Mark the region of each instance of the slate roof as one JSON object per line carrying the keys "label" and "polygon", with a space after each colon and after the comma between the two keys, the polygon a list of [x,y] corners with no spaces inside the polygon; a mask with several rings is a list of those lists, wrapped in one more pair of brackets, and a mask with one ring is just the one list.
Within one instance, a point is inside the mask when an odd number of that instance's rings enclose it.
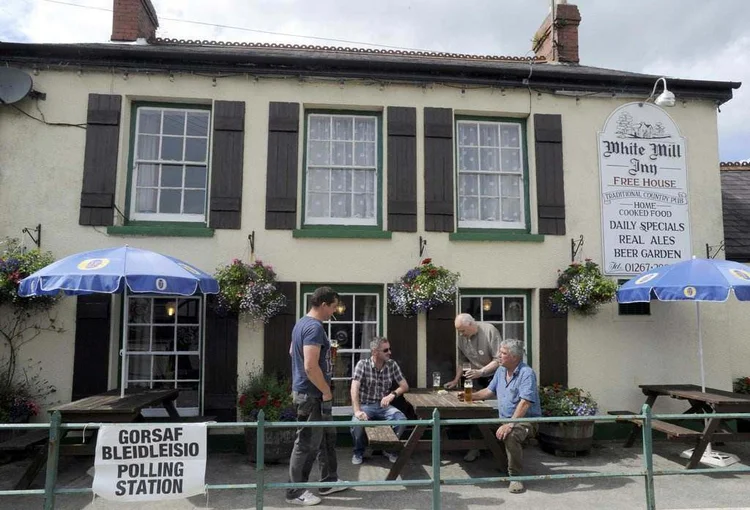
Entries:
{"label": "slate roof", "polygon": [[724,162],[720,164],[725,248],[726,259],[742,262],[750,262],[750,163],[730,163]]}

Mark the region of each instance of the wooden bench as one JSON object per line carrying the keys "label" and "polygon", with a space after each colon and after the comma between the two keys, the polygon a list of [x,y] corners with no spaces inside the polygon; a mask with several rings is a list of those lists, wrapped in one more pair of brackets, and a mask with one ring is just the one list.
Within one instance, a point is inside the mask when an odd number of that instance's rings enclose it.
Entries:
{"label": "wooden bench", "polygon": [[[694,430],[661,420],[651,420],[651,429],[662,432],[667,435],[667,439],[676,440],[697,440],[702,436],[703,432]],[[608,415],[638,415],[639,413],[631,411],[616,410],[618,411],[608,411]],[[638,430],[634,428],[625,444],[626,447],[632,446],[635,439],[635,431]],[[624,419],[621,421],[628,421],[639,427],[643,427],[643,421],[639,419]]]}
{"label": "wooden bench", "polygon": [[49,437],[49,430],[45,429],[34,429],[18,435],[1,443],[0,444],[0,451],[5,452],[20,452],[30,449],[47,441]]}
{"label": "wooden bench", "polygon": [[375,427],[365,427],[365,431],[369,442],[369,446],[374,449],[385,449],[389,451],[393,451],[400,450],[403,446],[401,441],[390,426],[377,426]]}

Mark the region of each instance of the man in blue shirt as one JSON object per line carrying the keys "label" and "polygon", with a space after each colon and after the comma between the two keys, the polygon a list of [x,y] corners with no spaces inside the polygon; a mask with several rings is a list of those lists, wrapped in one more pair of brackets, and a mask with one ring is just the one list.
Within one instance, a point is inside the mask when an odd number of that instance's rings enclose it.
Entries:
{"label": "man in blue shirt", "polygon": [[[323,321],[328,321],[335,312],[340,297],[331,287],[320,287],[313,292],[310,312],[298,321],[293,329],[290,353],[292,364],[292,379],[293,401],[296,408],[298,422],[315,421],[332,421],[332,397],[331,387],[332,365],[330,343],[323,325]],[[317,457],[320,464],[322,482],[338,482],[336,450],[335,452],[336,427],[316,428],[300,426],[297,430],[296,438],[290,460],[289,475],[290,482],[308,482],[313,463]],[[319,505],[321,499],[306,489],[288,489],[286,493],[287,503],[305,506]],[[345,490],[346,487],[319,488],[320,495],[326,495]]]}
{"label": "man in blue shirt", "polygon": [[[499,352],[500,365],[488,387],[475,393],[472,398],[476,400],[483,400],[497,396],[499,417],[506,418],[541,417],[541,409],[536,376],[533,370],[523,362],[524,347],[520,340],[506,339],[501,342]],[[496,437],[504,444],[509,476],[521,476],[523,451],[522,445],[525,440],[536,435],[538,427],[536,423],[505,423],[496,430]],[[510,493],[519,493],[525,490],[523,482],[515,481],[510,483],[509,489]],[[463,396],[462,391],[459,396]]]}

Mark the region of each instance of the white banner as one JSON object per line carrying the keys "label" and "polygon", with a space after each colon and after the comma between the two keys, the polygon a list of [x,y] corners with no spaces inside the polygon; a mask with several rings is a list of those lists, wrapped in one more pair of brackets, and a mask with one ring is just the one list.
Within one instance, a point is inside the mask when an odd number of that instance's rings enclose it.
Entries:
{"label": "white banner", "polygon": [[600,171],[603,250],[603,272],[608,275],[629,276],[657,267],[692,258],[688,206],[688,186],[686,156],[686,143],[674,122],[664,110],[650,103],[628,103],[618,108],[610,115],[598,137],[599,167]]}
{"label": "white banner", "polygon": [[205,492],[205,480],[207,427],[205,423],[171,425],[165,424],[143,425],[102,425],[97,437],[93,491],[96,495],[112,501],[152,501],[185,498]]}

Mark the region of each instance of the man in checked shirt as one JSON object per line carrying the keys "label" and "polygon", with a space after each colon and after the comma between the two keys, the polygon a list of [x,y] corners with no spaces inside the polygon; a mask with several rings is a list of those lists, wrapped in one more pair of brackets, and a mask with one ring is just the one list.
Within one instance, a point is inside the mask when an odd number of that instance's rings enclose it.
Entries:
{"label": "man in checked shirt", "polygon": [[[406,416],[391,404],[399,396],[407,392],[409,387],[397,363],[391,359],[391,351],[389,341],[382,337],[376,337],[370,342],[371,358],[361,359],[355,367],[351,385],[351,398],[354,415],[353,421],[380,420],[392,421],[397,420],[406,420]],[[366,444],[366,438],[364,427],[354,426],[351,430],[354,441],[352,464],[358,465],[362,463]],[[397,460],[398,454],[385,451],[383,453],[392,464]],[[400,437],[405,428],[404,424],[393,427],[396,435]],[[393,391],[389,391],[395,381],[399,387]]]}

